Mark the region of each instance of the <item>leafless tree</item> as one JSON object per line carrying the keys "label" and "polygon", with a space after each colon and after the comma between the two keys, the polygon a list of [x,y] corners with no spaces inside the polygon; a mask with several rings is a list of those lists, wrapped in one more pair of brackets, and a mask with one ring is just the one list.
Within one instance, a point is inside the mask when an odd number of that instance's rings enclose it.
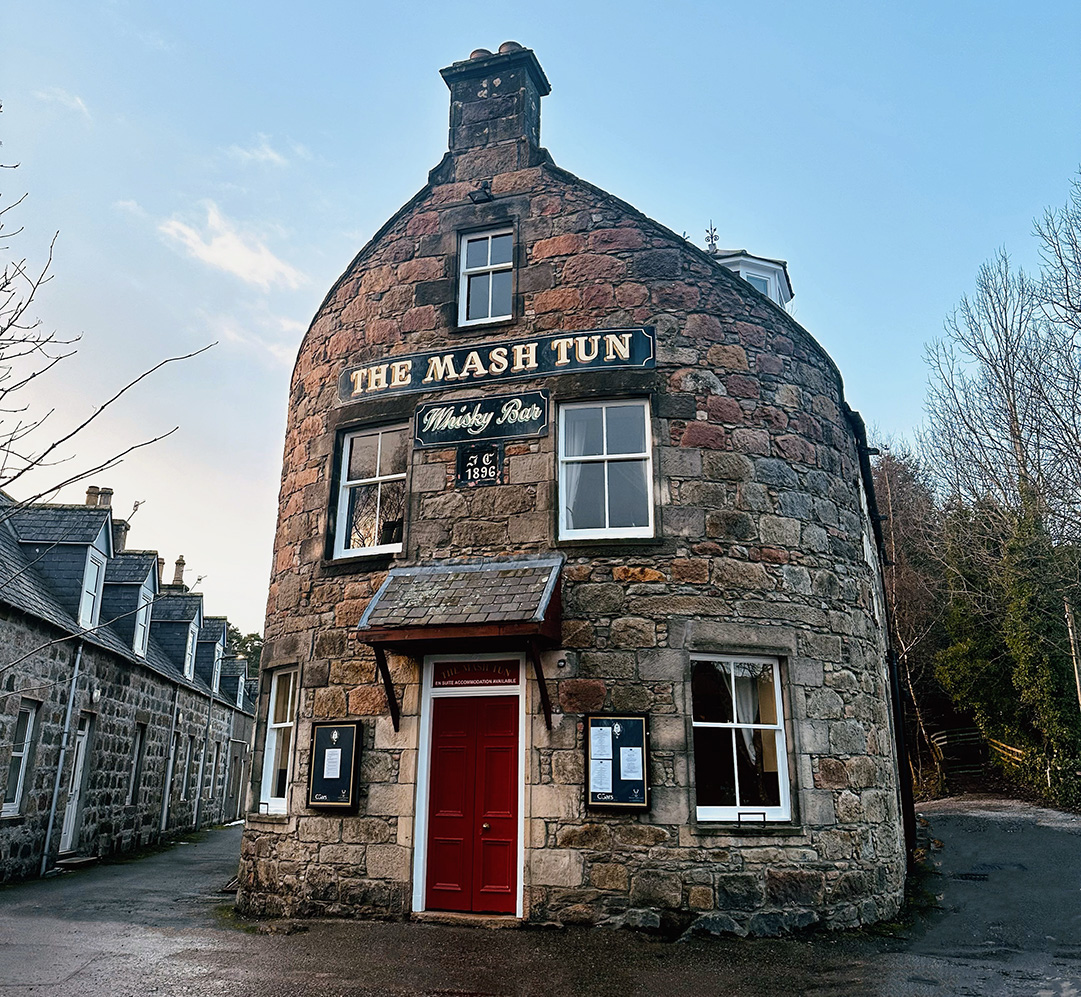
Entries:
{"label": "leafless tree", "polygon": [[126,456],[171,434],[175,427],[138,442],[120,446],[108,458],[81,462],[75,450],[101,415],[140,382],[164,366],[197,355],[209,347],[180,356],[169,357],[127,381],[97,405],[90,415],[66,426],[58,425],[56,410],[33,411],[26,400],[28,388],[76,352],[79,337],[66,338],[46,329],[34,315],[34,302],[50,279],[56,235],[51,241],[43,263],[35,267],[13,248],[24,229],[13,222],[14,213],[26,200],[25,194],[6,205],[0,192],[0,490],[7,491],[12,485],[29,485],[30,494],[23,495],[19,502],[0,511],[0,522],[20,506],[55,496],[61,489],[115,466]]}

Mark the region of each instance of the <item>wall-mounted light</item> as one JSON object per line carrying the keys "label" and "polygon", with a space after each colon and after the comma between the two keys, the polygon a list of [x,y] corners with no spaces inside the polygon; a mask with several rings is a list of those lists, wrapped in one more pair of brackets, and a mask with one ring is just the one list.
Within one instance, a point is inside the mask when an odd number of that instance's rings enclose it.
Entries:
{"label": "wall-mounted light", "polygon": [[95,704],[99,703],[102,693],[101,689],[102,688],[98,687],[93,690],[91,695],[92,703]]}
{"label": "wall-mounted light", "polygon": [[476,204],[491,202],[494,198],[491,189],[491,184],[489,180],[483,180],[477,189],[470,191],[468,195],[471,201]]}

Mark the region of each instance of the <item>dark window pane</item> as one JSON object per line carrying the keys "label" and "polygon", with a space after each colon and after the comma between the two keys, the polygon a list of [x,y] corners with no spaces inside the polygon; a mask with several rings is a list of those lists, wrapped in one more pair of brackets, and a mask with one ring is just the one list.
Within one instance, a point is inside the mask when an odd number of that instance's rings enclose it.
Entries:
{"label": "dark window pane", "polygon": [[512,281],[512,274],[510,270],[492,273],[492,289],[491,316],[511,315]]}
{"label": "dark window pane", "polygon": [[349,510],[346,531],[346,549],[356,549],[374,546],[375,542],[378,485],[371,484],[355,487],[349,490]]}
{"label": "dark window pane", "polygon": [[725,663],[710,661],[696,661],[693,666],[692,683],[693,717],[695,721],[701,721],[713,723],[731,723],[734,717],[729,674]]}
{"label": "dark window pane", "polygon": [[620,461],[608,463],[609,483],[609,525],[614,528],[645,527],[649,525],[649,495],[645,461]]}
{"label": "dark window pane", "polygon": [[601,529],[605,527],[604,510],[604,466],[600,463],[566,464],[564,481],[566,493],[563,499],[567,512],[567,526],[572,529]]}
{"label": "dark window pane", "polygon": [[381,433],[381,448],[378,474],[382,477],[392,474],[404,473],[406,468],[407,439],[405,430],[394,430]]}
{"label": "dark window pane", "polygon": [[606,411],[608,454],[644,453],[646,449],[644,407],[637,405],[625,406],[609,406]]}
{"label": "dark window pane", "polygon": [[489,274],[483,274],[475,276],[467,278],[467,319],[472,320],[486,318],[489,314],[488,308],[489,298]]}
{"label": "dark window pane", "polygon": [[402,530],[404,499],[404,481],[383,482],[380,486],[380,524],[377,545],[384,545],[400,543],[402,538]]}
{"label": "dark window pane", "polygon": [[3,803],[14,803],[19,774],[22,763],[22,755],[10,757],[5,793]]}
{"label": "dark window pane", "polygon": [[373,434],[353,437],[349,444],[350,448],[350,455],[348,463],[348,480],[359,480],[375,477],[377,470],[378,434]]}
{"label": "dark window pane", "polygon": [[736,730],[739,802],[740,806],[780,806],[780,800],[777,761],[776,733],[772,731],[752,730]]}
{"label": "dark window pane", "polygon": [[506,264],[511,262],[512,246],[512,236],[510,233],[492,237],[491,242],[490,265]]}
{"label": "dark window pane", "polygon": [[696,797],[698,806],[736,806],[736,776],[733,764],[733,730],[720,728],[695,728],[693,732],[694,748]]}
{"label": "dark window pane", "polygon": [[30,714],[29,710],[24,709],[19,711],[17,719],[13,742],[13,750],[18,751],[24,750],[24,744],[29,724]]}
{"label": "dark window pane", "polygon": [[563,451],[565,456],[598,455],[602,453],[602,409],[597,407],[566,409],[564,419],[564,430]]}
{"label": "dark window pane", "polygon": [[489,240],[487,236],[479,238],[467,240],[466,247],[466,264],[467,270],[488,265],[488,246]]}

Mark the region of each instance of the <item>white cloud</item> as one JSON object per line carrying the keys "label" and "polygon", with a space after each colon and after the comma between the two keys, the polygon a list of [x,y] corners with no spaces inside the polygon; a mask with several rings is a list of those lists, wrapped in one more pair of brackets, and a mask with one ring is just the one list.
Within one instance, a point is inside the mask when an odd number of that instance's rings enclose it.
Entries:
{"label": "white cloud", "polygon": [[[288,344],[277,342],[262,335],[232,316],[224,315],[206,315],[205,319],[215,335],[227,342],[261,354],[276,365],[291,368],[296,357],[298,336]],[[302,331],[307,327],[285,317],[264,315],[260,317],[253,316],[249,319],[250,325],[265,324],[275,326],[284,332]]]}
{"label": "white cloud", "polygon": [[[268,164],[276,166],[288,166],[288,160],[270,145],[268,136],[259,134],[257,143],[247,149],[233,144],[226,151],[229,156],[244,164]],[[293,146],[295,152],[297,147]]]}
{"label": "white cloud", "polygon": [[213,202],[206,202],[207,217],[205,230],[201,232],[175,216],[159,225],[158,230],[169,239],[179,244],[193,257],[213,267],[231,274],[246,282],[268,290],[273,285],[282,284],[293,290],[307,282],[306,276],[296,268],[275,256],[258,236],[241,230],[237,224],[225,218]]}
{"label": "white cloud", "polygon": [[124,212],[137,218],[144,219],[148,217],[148,214],[137,201],[129,199],[127,200],[121,200],[113,202],[113,208]]}
{"label": "white cloud", "polygon": [[91,120],[91,115],[84,101],[78,96],[70,93],[62,88],[53,86],[42,90],[34,91],[34,96],[41,101],[58,104],[83,115],[87,121]]}

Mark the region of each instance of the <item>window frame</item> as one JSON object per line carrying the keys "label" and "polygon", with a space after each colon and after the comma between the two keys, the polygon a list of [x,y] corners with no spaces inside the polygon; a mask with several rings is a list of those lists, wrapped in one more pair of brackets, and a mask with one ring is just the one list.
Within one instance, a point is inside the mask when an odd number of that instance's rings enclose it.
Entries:
{"label": "window frame", "polygon": [[[291,667],[272,671],[267,710],[259,804],[261,810],[265,805],[267,814],[284,814],[288,812],[288,801],[292,764],[296,749],[296,726],[298,702],[299,668]],[[282,733],[287,730],[290,738],[284,795],[280,797],[271,795],[274,774],[273,762]],[[288,704],[288,717],[286,721],[274,723],[274,708],[280,683],[287,678],[292,682],[291,698]]]}
{"label": "window frame", "polygon": [[[697,729],[724,729],[738,731],[744,729],[773,731],[778,735],[776,742],[778,793],[778,806],[744,805],[702,806],[695,800],[695,818],[697,822],[719,822],[755,826],[765,826],[788,823],[793,820],[792,805],[793,779],[789,763],[789,743],[786,720],[781,659],[774,655],[693,653],[690,660],[691,735],[690,767],[693,774],[696,794],[699,780],[694,740]],[[776,724],[738,722],[738,717],[729,722],[700,721],[695,719],[693,684],[694,667],[697,662],[722,662],[730,664],[770,664],[773,670]],[[733,765],[738,800],[738,766]]]}
{"label": "window frame", "polygon": [[198,626],[194,619],[189,624],[188,635],[184,661],[184,677],[190,680],[194,678],[197,648]]}
{"label": "window frame", "polygon": [[[514,318],[515,233],[513,225],[502,225],[495,227],[459,233],[458,246],[458,327],[464,327],[511,322]],[[468,319],[468,286],[470,277],[501,272],[509,272],[511,276],[511,288],[509,312],[473,319]],[[482,267],[468,268],[467,263],[467,242],[486,237],[489,241],[489,260],[491,255],[490,248],[490,240],[496,236],[509,235],[511,239],[511,251],[509,263],[493,264],[489,263]],[[489,311],[492,304],[492,282],[489,280]]]}
{"label": "window frame", "polygon": [[[95,548],[89,546],[84,566],[80,596],[78,617],[80,627],[87,629],[95,628],[100,623],[100,612],[107,557]],[[91,565],[98,567],[96,589],[92,592],[88,587]]]}
{"label": "window frame", "polygon": [[[333,559],[344,559],[376,556],[400,553],[404,549],[405,525],[408,493],[406,487],[410,461],[409,452],[410,428],[408,423],[394,423],[385,425],[367,426],[342,433],[338,456],[338,477],[333,554]],[[380,486],[379,497],[377,501],[377,522],[382,499],[382,483],[400,480],[403,484],[402,539],[395,543],[381,544],[360,548],[347,548],[350,493],[352,489],[365,485],[376,484]],[[382,434],[392,432],[404,432],[407,443],[404,471],[386,475],[377,474],[373,477],[353,479],[348,478],[352,441],[361,437],[379,435],[377,470],[382,454]]]}
{"label": "window frame", "polygon": [[[558,433],[556,449],[557,469],[557,537],[559,541],[626,539],[649,540],[656,536],[653,452],[654,447],[650,399],[646,397],[593,399],[560,403],[558,415]],[[645,460],[646,494],[649,520],[647,526],[575,529],[567,524],[567,505],[564,499],[568,490],[566,471],[567,465],[591,463],[610,464]],[[600,407],[605,413],[602,417],[602,448],[607,450],[607,412],[609,408],[637,406],[643,410],[645,451],[631,454],[607,454],[567,457],[564,452],[566,433],[565,427],[566,413],[576,409]],[[605,518],[607,523],[611,512],[608,497],[608,477],[605,473]]]}
{"label": "window frame", "polygon": [[[0,818],[20,815],[26,788],[26,777],[29,770],[29,764],[38,711],[38,704],[23,699],[15,718],[15,725],[12,730],[12,745],[8,765],[8,777],[11,772],[11,762],[17,755],[20,759],[14,794],[11,801],[3,801],[0,797]],[[27,725],[21,745],[21,750],[17,751],[13,736],[18,727],[19,718],[23,713],[27,713]],[[4,792],[6,796],[9,786],[5,782]]]}
{"label": "window frame", "polygon": [[137,598],[139,605],[134,617],[133,640],[133,652],[140,657],[145,657],[148,651],[153,595],[144,583],[140,588]]}

